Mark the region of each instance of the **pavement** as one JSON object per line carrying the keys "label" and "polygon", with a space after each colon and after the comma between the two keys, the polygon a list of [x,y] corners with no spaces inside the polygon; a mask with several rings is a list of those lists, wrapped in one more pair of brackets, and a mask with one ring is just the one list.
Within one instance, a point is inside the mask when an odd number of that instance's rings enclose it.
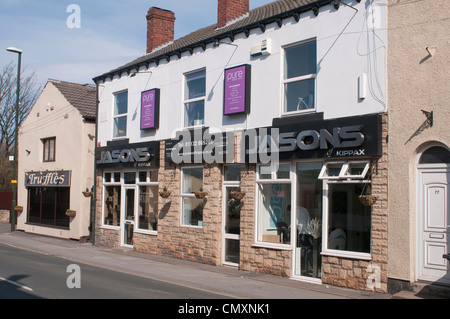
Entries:
{"label": "pavement", "polygon": [[393,296],[367,291],[359,291],[320,284],[309,283],[272,275],[253,273],[232,268],[207,265],[164,256],[157,256],[139,253],[131,249],[102,247],[94,246],[90,243],[81,243],[77,241],[43,236],[19,231],[11,232],[10,224],[0,223],[0,244],[4,244],[18,248],[67,259],[72,263],[88,264],[94,266],[153,279],[186,287],[198,289],[221,294],[226,298],[230,297],[242,299],[389,299]]}

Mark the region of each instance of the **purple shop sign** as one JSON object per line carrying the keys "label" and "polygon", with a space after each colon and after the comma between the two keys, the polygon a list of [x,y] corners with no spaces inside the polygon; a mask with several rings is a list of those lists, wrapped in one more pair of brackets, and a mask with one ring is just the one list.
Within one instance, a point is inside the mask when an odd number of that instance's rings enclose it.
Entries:
{"label": "purple shop sign", "polygon": [[242,114],[246,114],[250,113],[250,98],[251,76],[251,65],[243,65],[225,70],[224,89],[224,115]]}
{"label": "purple shop sign", "polygon": [[159,128],[159,117],[160,95],[160,89],[153,89],[141,93],[141,130],[148,129]]}

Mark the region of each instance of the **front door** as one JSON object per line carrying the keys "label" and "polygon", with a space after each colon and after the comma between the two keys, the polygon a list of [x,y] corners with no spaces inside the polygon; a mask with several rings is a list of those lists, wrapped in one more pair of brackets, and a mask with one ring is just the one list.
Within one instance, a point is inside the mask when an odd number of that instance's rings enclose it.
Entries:
{"label": "front door", "polygon": [[122,246],[129,247],[133,247],[133,235],[135,219],[135,187],[125,187],[124,196],[125,197],[123,202],[124,204],[123,218],[121,218],[122,222],[122,228],[121,226],[122,236]]}
{"label": "front door", "polygon": [[240,248],[240,219],[241,201],[238,196],[233,197],[230,193],[236,191],[237,187],[229,186],[224,186],[224,198],[225,198],[223,211],[224,217],[223,223],[224,227],[224,239],[223,249],[224,253],[223,258],[224,264],[227,264],[235,266],[239,266]]}
{"label": "front door", "polygon": [[423,280],[450,284],[450,279],[449,262],[442,256],[448,253],[450,247],[449,243],[450,217],[448,202],[450,191],[449,187],[450,175],[450,169],[445,167],[437,168],[428,167],[419,169],[419,190],[418,194],[419,198],[418,206],[419,214],[418,228],[419,232],[419,242],[418,279]]}
{"label": "front door", "polygon": [[241,165],[225,165],[223,172],[223,184],[222,191],[223,197],[222,210],[223,214],[222,225],[223,242],[222,257],[223,264],[238,267],[240,260],[240,217],[241,207],[243,203],[243,193],[238,194],[240,190],[241,170]]}

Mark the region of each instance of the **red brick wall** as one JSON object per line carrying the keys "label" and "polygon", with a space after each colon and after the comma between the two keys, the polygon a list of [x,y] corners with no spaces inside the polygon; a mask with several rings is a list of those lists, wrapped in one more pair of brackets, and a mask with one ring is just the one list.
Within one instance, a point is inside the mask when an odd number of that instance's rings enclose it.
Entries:
{"label": "red brick wall", "polygon": [[227,23],[236,19],[244,15],[249,12],[249,0],[218,0],[218,20],[217,27],[219,28],[224,27]]}
{"label": "red brick wall", "polygon": [[150,8],[146,17],[147,19],[147,53],[151,52],[155,49],[161,46],[174,40],[174,30],[175,16],[173,12],[166,10],[154,7]]}

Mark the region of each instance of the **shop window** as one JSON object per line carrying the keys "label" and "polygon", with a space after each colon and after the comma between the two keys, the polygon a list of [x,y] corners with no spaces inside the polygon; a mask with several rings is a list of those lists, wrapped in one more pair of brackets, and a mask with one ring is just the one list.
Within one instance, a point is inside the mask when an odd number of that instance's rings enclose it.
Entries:
{"label": "shop window", "polygon": [[30,187],[28,191],[29,203],[28,222],[31,223],[49,226],[54,226],[68,228],[70,219],[65,214],[66,210],[70,208],[70,188],[64,187],[59,188],[53,187]]}
{"label": "shop window", "polygon": [[55,161],[55,151],[56,141],[56,137],[51,137],[53,138],[42,139],[43,147],[43,161],[46,162],[51,162]]}
{"label": "shop window", "polygon": [[138,209],[137,213],[138,215],[137,222],[136,226],[137,230],[156,232],[158,223],[158,178],[157,180],[158,172],[156,171],[143,171],[138,173]]}
{"label": "shop window", "polygon": [[263,165],[259,166],[259,171],[257,181],[258,193],[257,218],[258,222],[257,237],[257,241],[262,243],[281,244],[290,244],[291,205],[291,194],[290,164],[280,164],[277,170],[277,166]]}
{"label": "shop window", "polygon": [[240,182],[241,178],[241,166],[235,165],[226,165],[228,166],[224,166],[224,181],[233,181]]}
{"label": "shop window", "polygon": [[358,196],[367,192],[371,188],[369,171],[370,161],[347,161],[349,162],[328,163],[324,163],[320,173],[319,178],[325,181],[326,193],[326,202],[324,214],[326,220],[327,240],[323,243],[325,252],[337,254],[350,257],[356,254],[360,257],[364,254],[366,256],[370,256],[371,229],[371,207],[365,206],[359,201]]}
{"label": "shop window", "polygon": [[182,207],[182,211],[181,224],[185,226],[203,226],[203,214],[204,200],[196,198],[193,192],[201,191],[203,187],[203,167],[190,167],[188,168],[182,168],[182,190],[181,195]]}
{"label": "shop window", "polygon": [[133,206],[130,210],[125,210],[129,213],[133,213],[138,217],[130,216],[126,217],[136,220],[135,227],[136,230],[153,232],[157,230],[158,216],[158,171],[139,171],[137,172],[104,172],[104,192],[103,225],[121,227],[121,206],[123,205],[121,196],[122,192],[122,187],[125,186],[129,189],[134,189],[138,195],[138,205],[135,210]]}
{"label": "shop window", "polygon": [[127,184],[135,184],[136,182],[136,173],[134,172],[125,172],[124,175],[124,183]]}
{"label": "shop window", "polygon": [[327,249],[360,253],[370,253],[371,226],[371,208],[362,205],[357,196],[362,193],[364,189],[365,183],[328,183],[328,236]]}
{"label": "shop window", "polygon": [[197,72],[191,73],[185,75],[185,86],[184,109],[184,126],[187,127],[202,125],[204,124],[204,111],[205,103],[206,81],[206,70],[202,70]]}
{"label": "shop window", "polygon": [[158,215],[158,185],[146,185],[144,186],[139,186],[139,192],[138,221],[137,228],[141,230],[157,231]]}
{"label": "shop window", "polygon": [[124,92],[118,93],[114,95],[114,121],[113,136],[114,138],[125,137],[127,134],[127,124],[128,102],[128,92],[126,91]]}
{"label": "shop window", "polygon": [[317,65],[316,48],[316,41],[308,41],[308,42],[293,46],[285,47],[285,62],[284,79],[283,83],[284,87],[284,113],[296,112],[315,109],[315,98]]}
{"label": "shop window", "polygon": [[104,199],[104,225],[116,226],[120,226],[120,214],[121,192],[121,185],[116,185],[114,186],[105,186]]}

